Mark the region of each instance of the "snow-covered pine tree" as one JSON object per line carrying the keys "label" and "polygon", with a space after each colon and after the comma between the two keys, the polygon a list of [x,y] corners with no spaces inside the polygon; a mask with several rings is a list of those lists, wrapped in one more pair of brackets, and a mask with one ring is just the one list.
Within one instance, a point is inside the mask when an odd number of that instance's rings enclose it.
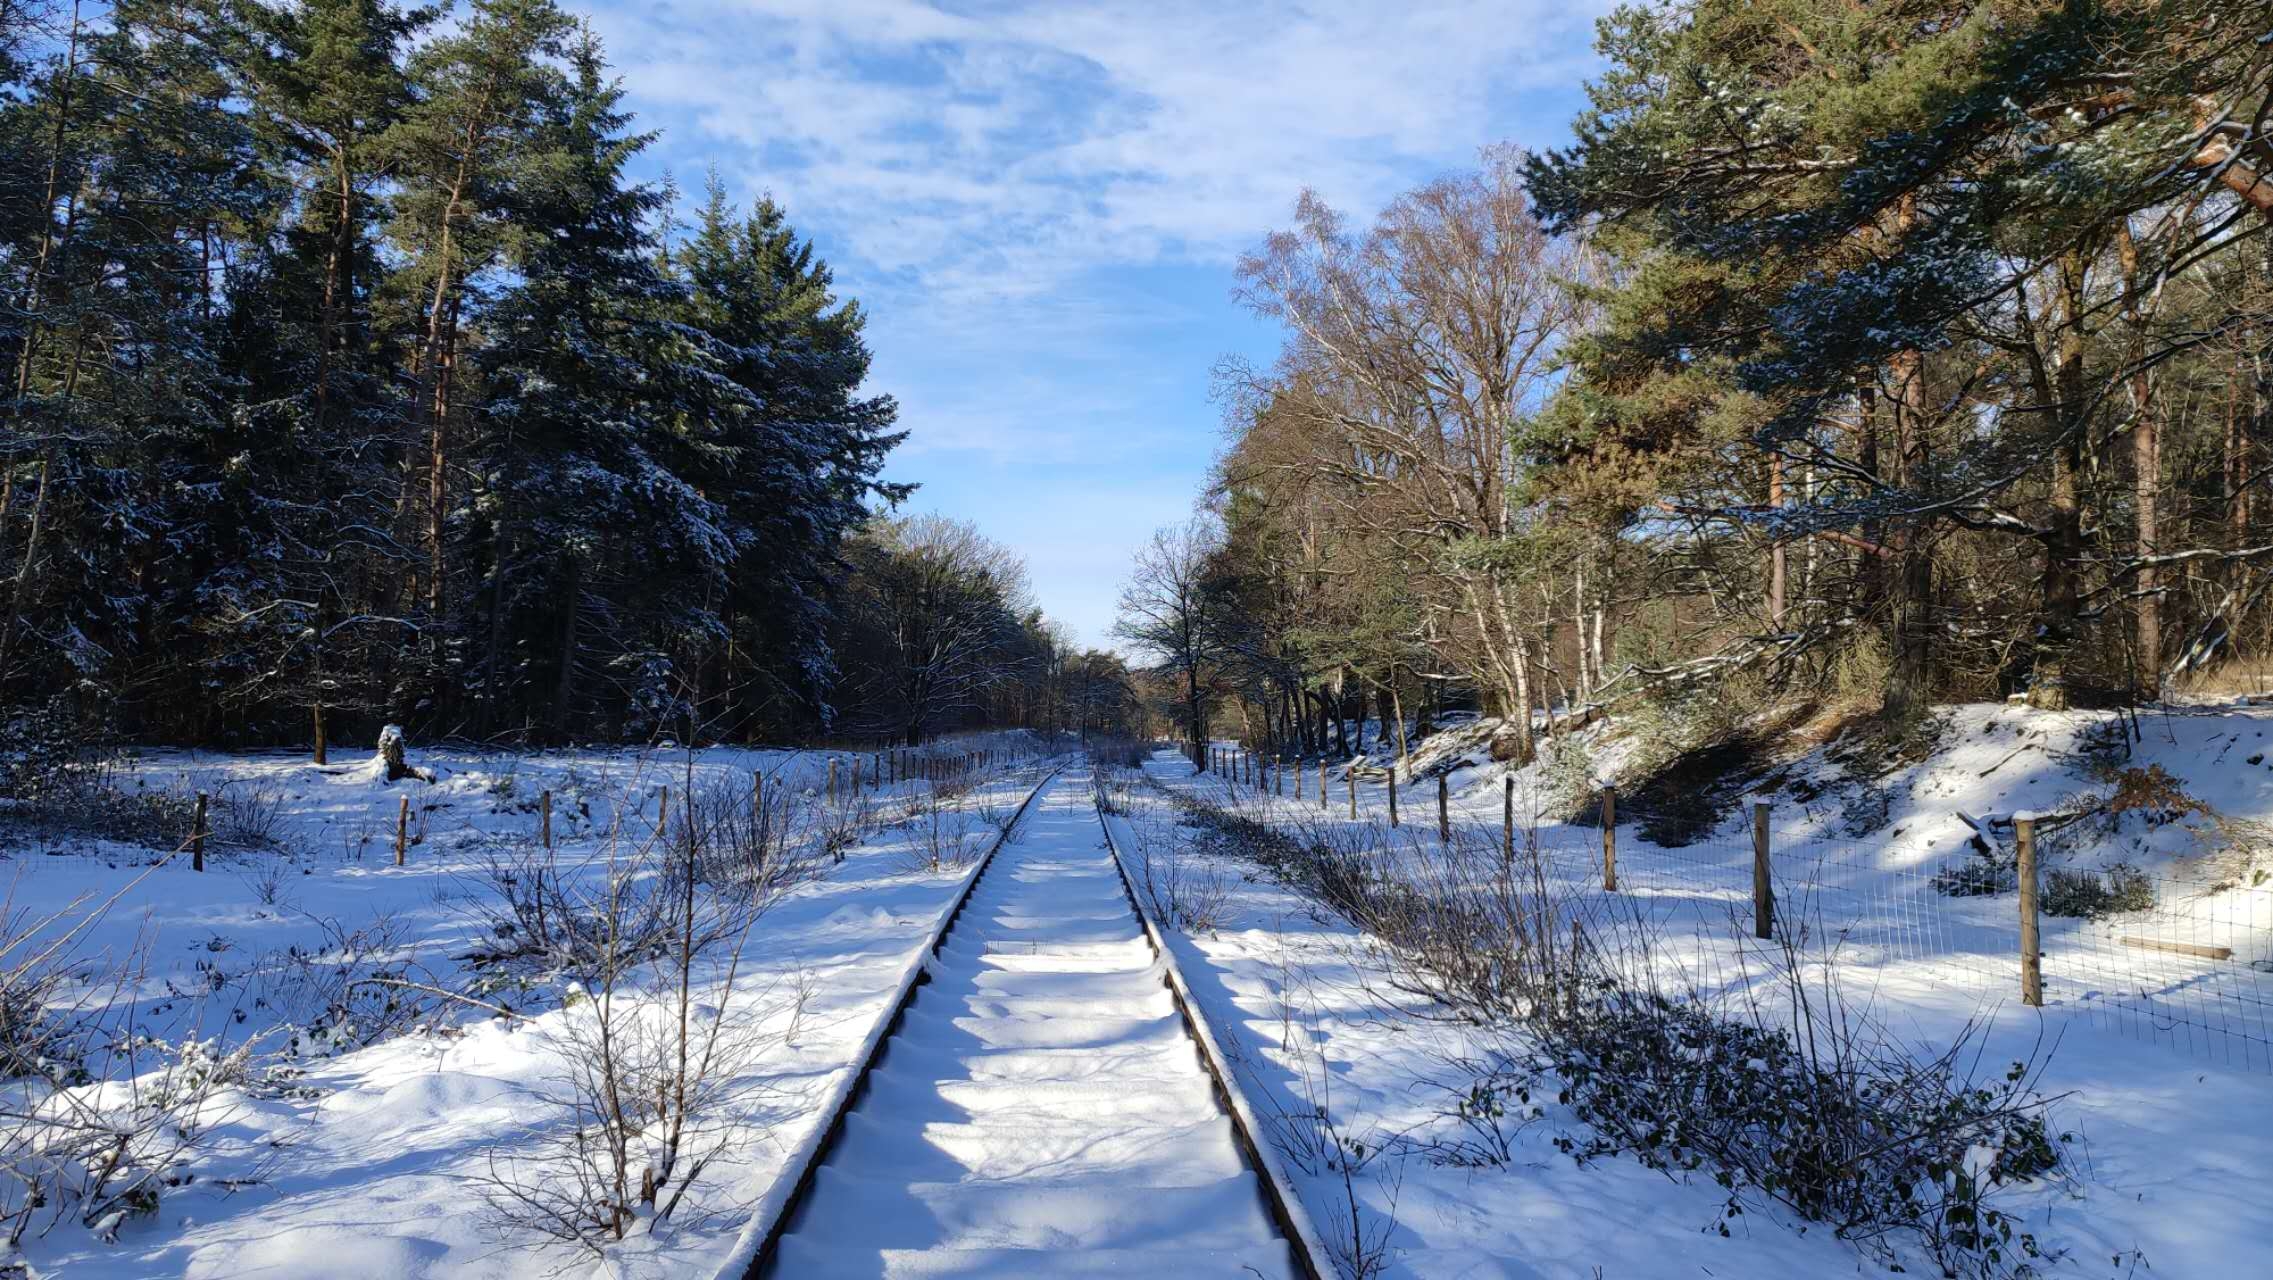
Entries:
{"label": "snow-covered pine tree", "polygon": [[470,395],[460,386],[468,313],[480,307],[489,278],[521,231],[510,210],[519,184],[541,162],[532,135],[542,114],[564,91],[556,60],[567,54],[575,23],[550,0],[472,0],[456,30],[419,47],[407,64],[413,99],[386,138],[385,151],[398,183],[387,234],[404,261],[388,283],[410,346],[409,371],[415,386],[406,448],[419,455],[402,474],[395,537],[422,547],[418,562],[402,566],[399,607],[425,615],[424,670],[411,675],[422,702],[452,698],[457,682],[444,678],[464,657],[447,639],[465,631],[449,581],[454,508],[452,477],[464,471],[456,452]]}
{"label": "snow-covered pine tree", "polygon": [[[568,72],[541,115],[509,200],[511,282],[484,314],[488,341],[478,362],[487,399],[480,415],[484,487],[477,511],[488,559],[480,610],[484,719],[500,726],[515,711],[564,736],[581,705],[604,705],[617,727],[681,723],[687,689],[678,664],[722,629],[713,609],[737,550],[725,508],[681,472],[708,444],[699,435],[754,411],[745,395],[721,392],[715,361],[702,341],[670,322],[681,291],[664,274],[653,246],[652,221],[666,201],[662,191],[629,181],[624,169],[651,139],[629,131],[620,87],[608,78],[597,38],[585,28],[567,49]],[[536,638],[512,657],[506,636]]]}
{"label": "snow-covered pine tree", "polygon": [[897,503],[912,489],[880,480],[884,457],[906,434],[893,429],[898,407],[890,397],[861,395],[870,360],[860,307],[835,297],[830,269],[788,225],[783,211],[769,197],[745,216],[732,206],[721,183],[713,175],[693,233],[671,258],[686,287],[682,320],[711,344],[726,378],[746,396],[750,411],[691,430],[693,478],[731,513],[740,553],[721,606],[732,640],[700,665],[705,703],[730,731],[745,732],[758,724],[803,724],[824,713],[836,670],[828,638],[840,543],[879,504]]}

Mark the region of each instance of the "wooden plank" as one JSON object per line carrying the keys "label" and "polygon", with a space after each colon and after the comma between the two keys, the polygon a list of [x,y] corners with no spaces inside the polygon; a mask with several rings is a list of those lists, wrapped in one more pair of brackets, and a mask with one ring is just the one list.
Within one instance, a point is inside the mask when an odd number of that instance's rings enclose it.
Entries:
{"label": "wooden plank", "polygon": [[2212,960],[2225,961],[2233,959],[2233,952],[2231,947],[2177,942],[2127,936],[2122,936],[2119,940],[2122,945],[2139,949],[2183,955]]}

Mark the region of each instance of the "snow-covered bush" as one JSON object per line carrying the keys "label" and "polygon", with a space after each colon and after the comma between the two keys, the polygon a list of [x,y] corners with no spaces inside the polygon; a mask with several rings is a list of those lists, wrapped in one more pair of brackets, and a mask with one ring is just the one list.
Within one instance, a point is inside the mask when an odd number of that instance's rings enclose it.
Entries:
{"label": "snow-covered bush", "polygon": [[[702,1171],[717,1154],[749,1135],[754,1061],[770,1044],[763,1010],[747,990],[743,953],[751,929],[786,882],[763,867],[724,886],[705,886],[705,868],[748,868],[748,863],[718,849],[721,827],[696,800],[679,821],[636,836],[620,827],[611,836],[610,856],[596,877],[567,875],[548,855],[513,865],[505,923],[543,936],[537,954],[567,957],[578,980],[547,1036],[563,1066],[547,1096],[548,1140],[537,1154],[492,1151],[484,1184],[491,1210],[507,1226],[594,1250],[670,1219],[699,1187]],[[518,878],[534,874],[536,889]]]}
{"label": "snow-covered bush", "polygon": [[2039,1254],[2034,1238],[1994,1202],[2000,1190],[2049,1175],[2061,1160],[2025,1063],[1985,1081],[1968,1076],[1966,1044],[1920,1060],[1874,1032],[1838,1001],[1802,1005],[1800,1037],[1757,1010],[1719,1010],[1695,994],[1635,985],[1595,969],[1585,973],[1576,1001],[1545,1021],[1538,1061],[1584,1128],[1558,1138],[1558,1146],[1581,1160],[1622,1154],[1669,1173],[1705,1172],[1727,1190],[1726,1220],[1740,1216],[1749,1197],[1763,1197],[1890,1258],[1905,1245],[1921,1246],[1948,1275],[2011,1275]]}
{"label": "snow-covered bush", "polygon": [[2016,864],[2010,859],[1977,852],[1935,872],[1932,882],[1934,889],[1943,896],[1960,897],[1993,896],[2017,891],[2018,877]]}
{"label": "snow-covered bush", "polygon": [[1565,733],[1551,740],[1541,754],[1543,798],[1549,813],[1566,816],[1583,813],[1597,801],[1599,793],[1595,760],[1587,737],[1579,733]]}
{"label": "snow-covered bush", "polygon": [[184,790],[121,784],[113,756],[104,751],[102,733],[60,700],[6,713],[0,728],[0,825],[47,836],[71,835],[136,844],[162,851],[185,847],[194,825],[195,799]]}
{"label": "snow-covered bush", "polygon": [[2127,863],[2117,863],[2101,871],[2054,869],[2045,874],[2041,897],[2042,909],[2046,915],[2098,919],[2117,914],[2152,910],[2158,900],[2152,880],[2143,872]]}

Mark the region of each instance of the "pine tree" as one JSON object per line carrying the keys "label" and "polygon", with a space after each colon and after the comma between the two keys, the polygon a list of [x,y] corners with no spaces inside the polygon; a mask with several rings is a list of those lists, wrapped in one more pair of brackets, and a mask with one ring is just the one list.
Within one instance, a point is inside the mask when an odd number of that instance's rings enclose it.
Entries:
{"label": "pine tree", "polygon": [[524,673],[507,671],[503,636],[509,631],[555,635],[559,641],[536,666],[550,699],[545,721],[556,735],[566,731],[581,678],[593,667],[616,672],[631,709],[651,723],[683,718],[684,682],[672,660],[720,625],[703,602],[714,600],[737,551],[726,510],[680,473],[689,456],[708,446],[688,433],[752,411],[744,397],[718,397],[711,355],[668,321],[680,295],[654,255],[650,224],[665,202],[663,192],[628,181],[624,169],[651,139],[628,131],[619,85],[607,79],[597,39],[586,29],[570,48],[568,80],[539,123],[509,202],[515,282],[484,316],[491,339],[480,364],[486,390],[483,516],[492,529],[482,689],[486,707],[502,708]]}
{"label": "pine tree", "polygon": [[424,437],[423,500],[400,503],[405,512],[416,511],[427,563],[406,596],[439,623],[446,605],[451,447],[459,405],[457,379],[469,294],[502,258],[515,229],[505,210],[512,181],[529,159],[529,134],[542,109],[566,91],[560,73],[546,61],[564,56],[574,25],[550,0],[475,0],[458,31],[419,48],[408,69],[414,99],[386,143],[400,186],[388,231],[409,262],[392,282],[416,316],[414,425]]}
{"label": "pine tree", "polygon": [[[1612,62],[1576,127],[1578,145],[1532,165],[1531,186],[1566,227],[1601,220],[1642,281],[1596,349],[1584,420],[1644,437],[1669,416],[1692,442],[1710,404],[1763,451],[1828,477],[1797,512],[1721,496],[1710,513],[1857,546],[1860,580],[1885,583],[1897,709],[1922,697],[1928,641],[1951,630],[1934,601],[1933,542],[1958,530],[2029,540],[2040,555],[2038,606],[2028,642],[2009,648],[2001,680],[2046,706],[2066,704],[2087,587],[2086,475],[2096,467],[2107,407],[2160,352],[2113,353],[2126,285],[2193,258],[2259,209],[2250,194],[2260,142],[2227,143],[2223,168],[2203,162],[2200,114],[2247,109],[2201,89],[2258,83],[2266,53],[2213,5],[1906,3],[1843,9],[1790,0],[1703,0],[1676,10],[1628,8],[1603,24],[1603,50]],[[2115,249],[2133,224],[2155,227],[2144,265],[2121,269]],[[1702,375],[1708,389],[1684,400],[1680,387]],[[1975,429],[1991,404],[1999,430]]]}
{"label": "pine tree", "polygon": [[891,429],[898,409],[890,397],[859,394],[870,364],[861,309],[834,297],[830,269],[792,232],[780,207],[763,199],[745,219],[737,214],[714,175],[693,235],[672,256],[688,290],[683,319],[714,346],[724,376],[748,398],[749,412],[710,424],[716,436],[699,456],[695,480],[734,514],[747,550],[739,557],[724,607],[735,636],[735,662],[712,667],[711,692],[734,703],[730,716],[745,724],[762,715],[818,714],[834,676],[828,640],[837,545],[869,514],[870,503],[897,503],[913,489],[879,480],[885,454],[905,436]]}

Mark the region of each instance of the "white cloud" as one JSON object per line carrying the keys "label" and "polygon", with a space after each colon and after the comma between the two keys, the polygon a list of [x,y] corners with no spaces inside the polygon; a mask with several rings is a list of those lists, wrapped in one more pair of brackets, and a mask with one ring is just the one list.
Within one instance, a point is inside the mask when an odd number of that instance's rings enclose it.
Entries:
{"label": "white cloud", "polygon": [[1316,4],[1074,0],[944,6],[900,0],[679,0],[602,13],[599,24],[639,103],[683,116],[698,136],[670,135],[673,155],[715,154],[738,186],[776,190],[804,220],[831,228],[840,260],[886,282],[953,298],[1034,296],[1096,265],[1223,259],[1284,217],[1295,191],[1308,184],[1349,205],[1368,206],[1413,181],[1416,167],[1456,165],[1487,140],[1493,102],[1522,89],[1573,83],[1586,68],[1587,25],[1607,0],[1428,0]]}

